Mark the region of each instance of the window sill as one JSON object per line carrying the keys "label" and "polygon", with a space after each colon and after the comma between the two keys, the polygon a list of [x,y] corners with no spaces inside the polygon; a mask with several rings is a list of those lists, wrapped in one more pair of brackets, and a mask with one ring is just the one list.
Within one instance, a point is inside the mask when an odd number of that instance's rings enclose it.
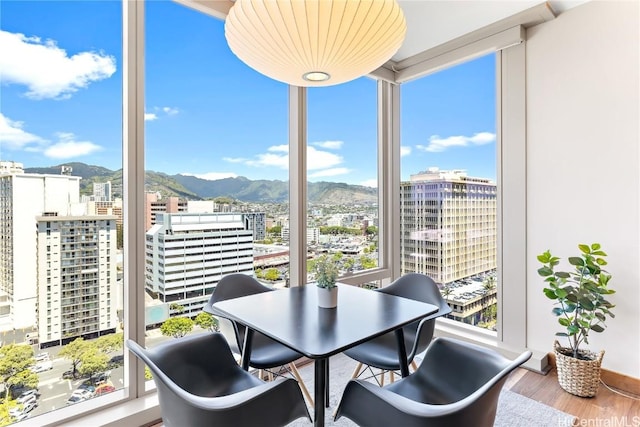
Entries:
{"label": "window sill", "polygon": [[102,398],[94,400],[53,411],[17,424],[21,427],[49,427],[58,426],[63,424],[67,427],[84,427],[88,426],[113,427],[136,427],[150,425],[161,419],[160,410],[157,394],[153,392],[136,399],[121,400],[125,392],[121,390],[118,397],[114,391],[114,396],[109,396],[114,403],[111,405]]}
{"label": "window sill", "polygon": [[[518,356],[524,349],[513,348],[505,344],[498,341],[496,332],[487,330],[448,319],[437,319],[434,334],[434,336],[442,336],[460,339],[464,341],[474,343],[497,351],[507,357],[512,359]],[[538,373],[546,374],[550,368],[548,360],[548,354],[541,352],[532,350],[532,357],[522,367]]]}

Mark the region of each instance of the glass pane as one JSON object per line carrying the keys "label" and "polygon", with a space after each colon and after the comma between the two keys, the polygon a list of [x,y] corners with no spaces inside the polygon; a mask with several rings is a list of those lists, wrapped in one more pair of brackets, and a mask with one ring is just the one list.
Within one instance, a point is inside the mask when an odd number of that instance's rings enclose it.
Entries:
{"label": "glass pane", "polygon": [[[146,6],[145,180],[146,226],[146,346],[152,346],[161,341],[213,328],[209,317],[201,311],[220,279],[227,274],[240,273],[254,276],[270,287],[286,286],[289,262],[289,253],[284,228],[288,221],[288,86],[262,76],[239,61],[229,50],[224,35],[224,22],[173,2],[148,2]],[[166,31],[168,21],[175,30]]]}
{"label": "glass pane", "polygon": [[308,201],[307,246],[309,251],[307,268],[309,281],[315,280],[314,264],[317,258],[324,255],[332,258],[338,266],[341,277],[364,272],[378,267],[378,216],[377,83],[372,79],[363,77],[347,83],[330,87],[308,88],[308,138],[307,155]]}
{"label": "glass pane", "polygon": [[123,386],[122,347],[123,308],[122,267],[122,5],[120,1],[49,1],[45,2],[5,2],[1,3],[0,62],[2,91],[0,121],[0,332],[1,348],[0,423],[11,423],[100,396]]}
{"label": "glass pane", "polygon": [[497,203],[496,180],[496,146],[495,55],[491,54],[403,85],[401,117],[402,152],[401,169],[401,273],[418,272],[428,275],[435,280],[452,308],[451,318],[467,323],[495,330],[497,301],[496,265],[496,211]]}

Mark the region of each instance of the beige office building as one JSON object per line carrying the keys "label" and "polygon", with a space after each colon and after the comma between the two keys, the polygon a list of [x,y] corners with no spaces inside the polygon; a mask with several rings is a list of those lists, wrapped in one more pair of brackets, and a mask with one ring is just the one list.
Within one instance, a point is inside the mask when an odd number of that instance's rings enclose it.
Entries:
{"label": "beige office building", "polygon": [[401,264],[402,274],[417,272],[428,275],[440,284],[445,284],[496,268],[496,202],[496,184],[489,179],[470,177],[462,170],[443,171],[436,168],[432,168],[411,176],[409,181],[401,182],[400,202],[401,228]]}

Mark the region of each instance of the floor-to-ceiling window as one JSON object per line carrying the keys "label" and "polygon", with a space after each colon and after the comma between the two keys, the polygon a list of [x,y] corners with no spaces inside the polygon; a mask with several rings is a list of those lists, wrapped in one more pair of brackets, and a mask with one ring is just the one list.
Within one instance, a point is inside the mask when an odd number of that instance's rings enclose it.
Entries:
{"label": "floor-to-ceiling window", "polygon": [[47,2],[4,2],[0,5],[2,20],[0,32],[0,83],[2,88],[0,106],[0,357],[0,424],[5,425],[28,418],[42,419],[53,410],[77,404],[79,409],[101,405],[102,397],[124,387],[122,334],[124,315],[123,294],[122,77],[122,3],[118,1],[84,2],[51,1]]}
{"label": "floor-to-ceiling window", "polygon": [[340,270],[340,275],[346,277],[360,274],[379,267],[378,235],[379,221],[377,106],[377,88],[376,81],[366,76],[353,81],[330,87],[308,88],[308,122],[307,153],[308,207],[307,238],[309,279],[315,279],[313,267],[317,258],[323,256],[332,258]]}
{"label": "floor-to-ceiling window", "polygon": [[495,330],[497,315],[497,206],[498,199],[496,157],[496,55],[490,54],[403,84],[401,90],[401,168],[400,205],[401,273],[418,272],[428,275],[437,283],[452,309],[451,318],[473,325]]}
{"label": "floor-to-ceiling window", "polygon": [[[235,57],[228,47],[224,35],[224,22],[174,2],[147,2],[145,13],[145,237],[145,339],[148,346],[164,340],[178,338],[186,334],[216,328],[209,317],[201,310],[223,275],[241,273],[253,276],[269,287],[284,287],[289,284],[290,230],[288,171],[288,86],[257,73]],[[169,20],[173,30],[166,30]]]}

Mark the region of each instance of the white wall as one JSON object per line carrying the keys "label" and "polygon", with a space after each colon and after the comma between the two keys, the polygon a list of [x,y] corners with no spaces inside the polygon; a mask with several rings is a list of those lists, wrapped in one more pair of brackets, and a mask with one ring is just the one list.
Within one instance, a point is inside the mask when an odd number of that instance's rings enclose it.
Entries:
{"label": "white wall", "polygon": [[543,296],[536,255],[547,249],[564,258],[577,254],[577,243],[600,242],[609,256],[608,270],[613,276],[610,286],[618,292],[610,298],[617,306],[605,332],[591,335],[589,349],[606,351],[602,367],[634,377],[640,377],[640,220],[639,207],[640,193],[639,68],[640,8],[638,2],[592,1],[563,13],[552,21],[527,30],[526,58],[527,122],[527,307],[527,343],[531,349],[550,351],[558,325],[550,312],[552,301]]}

